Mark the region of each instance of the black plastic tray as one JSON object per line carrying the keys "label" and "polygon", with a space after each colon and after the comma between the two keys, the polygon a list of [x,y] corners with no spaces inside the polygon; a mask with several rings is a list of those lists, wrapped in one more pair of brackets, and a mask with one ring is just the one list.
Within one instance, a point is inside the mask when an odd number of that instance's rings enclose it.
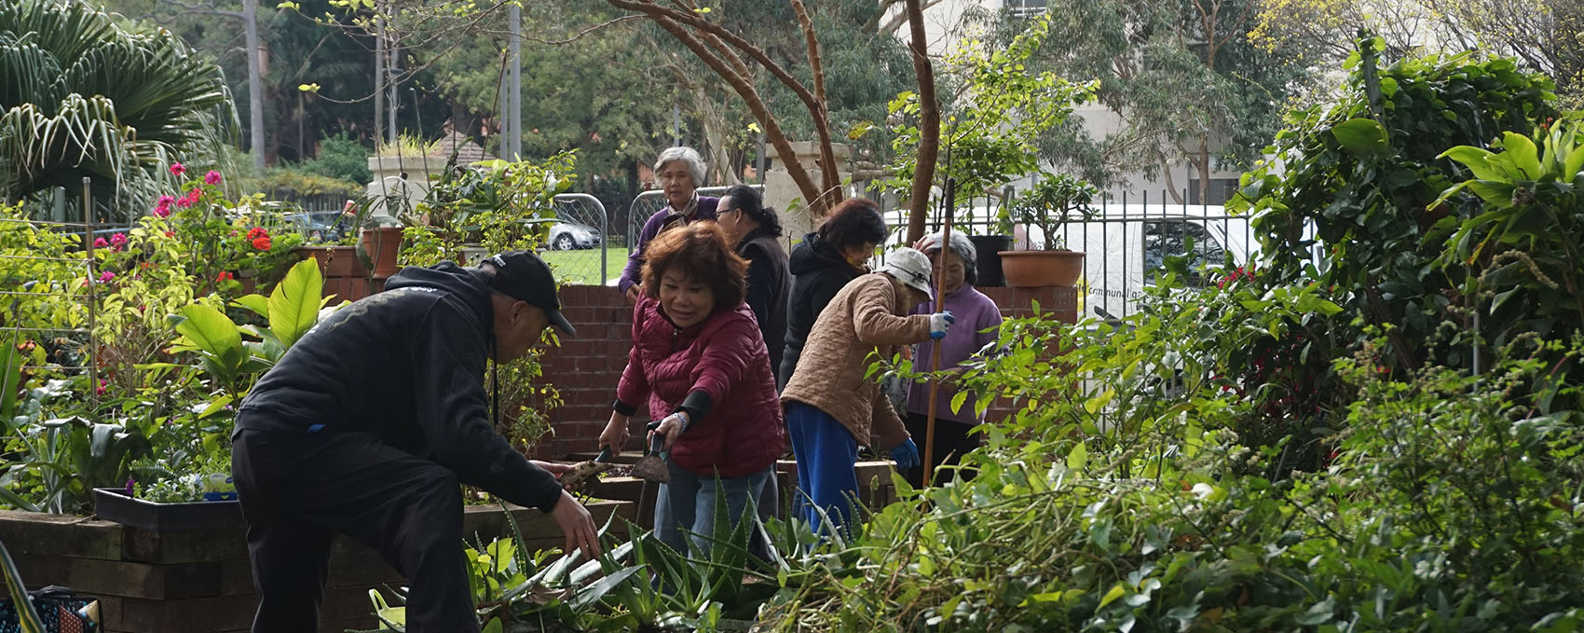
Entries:
{"label": "black plastic tray", "polygon": [[191,530],[236,527],[244,526],[239,502],[234,500],[182,503],[156,503],[128,496],[124,490],[112,488],[94,488],[95,514],[100,518],[131,527],[159,531]]}

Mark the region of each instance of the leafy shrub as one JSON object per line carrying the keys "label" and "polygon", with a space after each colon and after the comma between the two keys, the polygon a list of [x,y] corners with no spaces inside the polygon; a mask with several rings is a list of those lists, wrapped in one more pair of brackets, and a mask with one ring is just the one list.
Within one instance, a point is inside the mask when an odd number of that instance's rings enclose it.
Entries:
{"label": "leafy shrub", "polygon": [[367,183],[373,180],[373,173],[369,170],[367,160],[369,152],[358,139],[343,133],[320,139],[317,154],[314,158],[300,162],[296,166],[297,170],[314,174],[350,183]]}

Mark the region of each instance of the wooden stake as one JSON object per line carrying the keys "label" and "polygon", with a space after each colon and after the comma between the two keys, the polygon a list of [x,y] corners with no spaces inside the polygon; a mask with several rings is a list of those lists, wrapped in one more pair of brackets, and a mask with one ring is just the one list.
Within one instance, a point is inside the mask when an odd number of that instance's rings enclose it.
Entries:
{"label": "wooden stake", "polygon": [[[944,311],[944,266],[954,219],[954,208],[955,180],[948,177],[945,190],[945,218],[934,275],[935,289],[934,304],[936,313]],[[933,375],[930,381],[926,428],[925,448],[923,459],[923,486],[932,486],[932,460],[934,453],[935,435],[937,412],[937,399],[941,380]],[[933,340],[931,346],[931,372],[940,372],[942,340]]]}

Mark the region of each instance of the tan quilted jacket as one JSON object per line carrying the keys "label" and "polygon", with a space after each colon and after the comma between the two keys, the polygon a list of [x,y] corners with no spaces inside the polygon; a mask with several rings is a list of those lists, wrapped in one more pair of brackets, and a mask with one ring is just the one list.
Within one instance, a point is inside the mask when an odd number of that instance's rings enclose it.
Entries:
{"label": "tan quilted jacket", "polygon": [[890,276],[880,273],[870,273],[854,279],[837,293],[818,316],[805,343],[796,368],[782,394],[782,403],[799,402],[812,406],[833,417],[849,430],[857,442],[879,452],[888,451],[909,438],[905,426],[876,382],[864,377],[874,351],[889,359],[896,345],[920,343],[929,337],[929,315],[905,315],[913,306],[903,306],[902,293]]}

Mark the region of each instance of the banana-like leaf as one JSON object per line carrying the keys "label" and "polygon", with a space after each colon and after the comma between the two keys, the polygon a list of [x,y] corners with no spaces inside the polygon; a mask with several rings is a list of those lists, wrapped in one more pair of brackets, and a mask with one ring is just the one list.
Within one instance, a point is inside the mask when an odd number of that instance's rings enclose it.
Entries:
{"label": "banana-like leaf", "polygon": [[322,278],[315,259],[307,258],[293,266],[273,291],[269,299],[269,317],[270,327],[278,341],[288,348],[316,324],[322,297]]}
{"label": "banana-like leaf", "polygon": [[247,355],[243,346],[239,330],[233,321],[223,313],[207,305],[195,303],[182,308],[181,313],[186,319],[176,326],[177,331],[205,354],[205,362],[212,372],[227,382],[236,375]]}

